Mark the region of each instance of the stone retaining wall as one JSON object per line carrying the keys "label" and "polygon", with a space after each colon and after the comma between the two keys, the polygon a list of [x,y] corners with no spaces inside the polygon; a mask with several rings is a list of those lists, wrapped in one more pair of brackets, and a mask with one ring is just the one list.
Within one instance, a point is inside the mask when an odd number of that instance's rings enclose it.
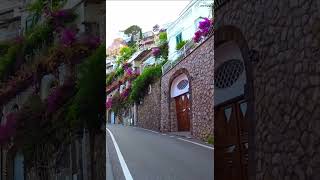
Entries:
{"label": "stone retaining wall", "polygon": [[147,94],[141,102],[141,104],[137,104],[137,126],[140,127],[153,130],[160,131],[160,121],[161,117],[160,102],[160,80],[158,80],[158,81],[152,84],[151,85],[151,89],[150,93]]}

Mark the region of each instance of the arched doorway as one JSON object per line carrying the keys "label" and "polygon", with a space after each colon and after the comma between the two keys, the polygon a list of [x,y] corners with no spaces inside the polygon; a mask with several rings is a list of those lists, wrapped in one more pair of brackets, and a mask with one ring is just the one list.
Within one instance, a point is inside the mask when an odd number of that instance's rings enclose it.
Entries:
{"label": "arched doorway", "polygon": [[[215,125],[214,129],[215,143],[215,179],[241,180],[245,180],[249,179],[249,161],[253,162],[252,161],[253,155],[253,151],[249,152],[249,144],[252,149],[253,141],[253,131],[254,127],[252,114],[253,110],[252,90],[251,71],[251,65],[248,59],[248,50],[247,45],[242,35],[238,29],[230,26],[226,26],[216,30],[215,36],[215,60],[214,83]],[[249,160],[249,156],[251,152],[251,155]]]}
{"label": "arched doorway", "polygon": [[170,92],[171,98],[174,98],[176,111],[177,123],[177,127],[178,131],[190,131],[190,101],[189,86],[189,82],[188,78],[186,74],[182,74],[178,76],[172,81]]}

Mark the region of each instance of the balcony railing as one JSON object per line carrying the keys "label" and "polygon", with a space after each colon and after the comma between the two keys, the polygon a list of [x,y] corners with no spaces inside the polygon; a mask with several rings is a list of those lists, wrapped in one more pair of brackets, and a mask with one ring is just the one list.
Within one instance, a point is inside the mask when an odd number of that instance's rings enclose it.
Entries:
{"label": "balcony railing", "polygon": [[183,59],[189,55],[194,49],[199,46],[207,39],[213,35],[214,30],[213,26],[212,26],[207,36],[204,38],[198,43],[194,43],[194,42],[195,41],[191,40],[184,45],[181,49],[172,54],[168,57],[168,62],[163,65],[162,68],[162,74],[164,74],[174,67],[174,66],[178,63]]}
{"label": "balcony railing", "polygon": [[0,42],[2,41],[11,40],[19,36],[19,31],[14,31],[10,32],[1,32],[0,35]]}

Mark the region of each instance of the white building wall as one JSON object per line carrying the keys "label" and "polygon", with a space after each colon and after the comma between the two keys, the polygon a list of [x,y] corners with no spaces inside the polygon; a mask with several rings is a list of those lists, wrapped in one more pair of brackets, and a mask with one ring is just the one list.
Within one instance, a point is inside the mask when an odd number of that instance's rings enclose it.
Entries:
{"label": "white building wall", "polygon": [[203,1],[199,0],[192,0],[189,5],[188,5],[177,19],[168,27],[167,32],[169,47],[169,60],[174,61],[177,57],[176,55],[175,57],[176,49],[176,36],[180,33],[182,33],[182,40],[192,40],[192,38],[197,30],[198,23],[200,19],[200,17],[207,17],[212,18],[211,9],[208,5],[213,3],[213,0],[207,0]]}

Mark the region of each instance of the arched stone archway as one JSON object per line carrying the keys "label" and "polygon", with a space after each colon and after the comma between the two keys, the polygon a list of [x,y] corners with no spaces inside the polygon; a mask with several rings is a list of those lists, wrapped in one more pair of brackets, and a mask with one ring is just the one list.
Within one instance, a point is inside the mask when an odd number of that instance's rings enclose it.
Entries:
{"label": "arched stone archway", "polygon": [[[171,124],[175,126],[174,127],[173,131],[190,131],[192,126],[191,111],[191,102],[190,97],[191,99],[190,86],[190,81],[188,77],[185,73],[181,73],[179,74],[177,73],[176,75],[172,77],[172,80],[170,88],[170,104],[175,111],[170,112],[173,117],[175,117],[176,118],[172,119]],[[186,70],[183,71],[187,72]]]}
{"label": "arched stone archway", "polygon": [[[223,26],[216,29],[215,34],[215,80],[220,81],[218,80],[230,81],[226,84],[231,86],[220,90],[218,86],[220,82],[215,82],[215,147],[215,155],[216,159],[215,174],[215,178],[241,179],[245,180],[255,175],[255,151],[254,153],[255,145],[255,136],[254,131],[255,125],[253,89],[252,66],[248,45],[241,31],[237,28],[233,26]],[[227,74],[233,74],[233,77],[229,78],[224,76],[219,79],[220,75],[219,68],[228,71],[223,65],[232,67]],[[236,66],[235,62],[238,62],[238,69],[235,69]],[[233,164],[228,164],[231,160]],[[225,167],[228,165],[229,169]],[[233,62],[233,66],[230,62]]]}

